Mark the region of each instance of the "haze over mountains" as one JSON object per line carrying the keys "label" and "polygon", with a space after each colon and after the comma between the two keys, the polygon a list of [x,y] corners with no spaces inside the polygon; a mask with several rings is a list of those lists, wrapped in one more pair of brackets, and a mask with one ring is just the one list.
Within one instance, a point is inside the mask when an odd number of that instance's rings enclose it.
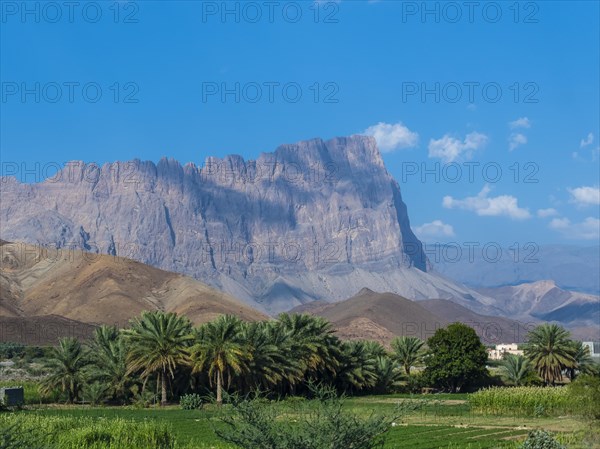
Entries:
{"label": "haze over mountains", "polygon": [[165,159],[158,163],[134,161],[109,164],[99,167],[74,162],[53,178],[37,184],[23,184],[12,178],[3,178],[0,184],[0,236],[6,240],[75,248],[128,257],[164,269],[189,275],[271,313],[287,310],[295,305],[318,299],[339,300],[348,298],[364,287],[397,293],[409,298],[451,298],[482,311],[492,311],[484,296],[430,271],[420,243],[411,230],[406,206],[402,200],[399,185],[386,170],[374,139],[363,135],[324,141],[317,139],[281,146],[275,152],[262,154],[256,161],[245,161],[239,156],[229,156],[223,159],[208,158],[202,168]]}
{"label": "haze over mountains", "polygon": [[430,260],[436,271],[463,284],[476,288],[485,288],[515,285],[545,280],[553,280],[560,288],[592,294],[596,296],[600,294],[600,246],[539,245],[534,242],[520,244],[519,252],[516,247],[501,249],[499,260],[484,260],[482,251],[470,251],[464,247],[460,257],[453,256],[446,258],[437,256],[443,252],[436,244],[424,244],[426,254],[430,255]]}

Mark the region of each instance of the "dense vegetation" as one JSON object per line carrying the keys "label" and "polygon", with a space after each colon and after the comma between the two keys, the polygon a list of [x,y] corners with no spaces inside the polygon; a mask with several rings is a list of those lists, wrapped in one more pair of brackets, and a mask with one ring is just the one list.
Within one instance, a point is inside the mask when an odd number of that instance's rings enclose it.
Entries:
{"label": "dense vegetation", "polygon": [[[133,405],[135,411],[154,404],[178,403],[184,414],[200,413],[207,425],[201,433],[206,441],[218,435],[223,444],[201,445],[196,440],[191,447],[285,448],[290,447],[323,448],[346,447],[363,448],[404,446],[406,439],[417,438],[422,429],[433,447],[453,447],[444,438],[446,434],[456,434],[456,447],[462,447],[476,437],[479,447],[495,447],[498,436],[526,436],[526,430],[509,428],[492,432],[484,427],[469,430],[394,428],[396,418],[415,408],[415,402],[394,401],[394,409],[387,408],[387,414],[378,413],[383,406],[374,402],[371,410],[343,407],[339,394],[356,398],[393,393],[420,393],[424,386],[442,392],[478,391],[460,399],[465,405],[441,406],[442,415],[472,413],[478,416],[554,417],[567,415],[599,420],[600,384],[597,367],[582,344],[569,339],[565,330],[555,325],[541,325],[530,333],[524,356],[508,355],[491,373],[485,349],[473,329],[458,322],[438,331],[426,342],[413,337],[396,337],[387,348],[374,341],[342,341],[336,336],[330,323],[319,317],[283,314],[276,320],[249,323],[227,315],[195,328],[186,317],[160,312],[145,312],[124,329],[106,326],[98,327],[92,340],[84,344],[75,339],[64,339],[54,348],[30,348],[12,344],[0,344],[0,354],[22,366],[31,360],[40,374],[37,382],[24,381],[26,404],[46,402],[83,403],[91,405]],[[100,421],[90,416],[55,416],[18,412],[0,415],[1,438],[0,448],[17,447],[40,447],[63,449],[86,447],[97,449],[139,447],[178,448],[172,428],[155,422],[138,421],[137,415],[118,415]],[[531,434],[528,447],[551,438],[545,434]],[[567,387],[553,387],[566,379],[572,381]],[[11,435],[22,435],[22,442],[11,441]],[[431,404],[420,408],[431,414]],[[486,445],[485,435],[496,435]],[[64,431],[71,425],[77,432]]]}

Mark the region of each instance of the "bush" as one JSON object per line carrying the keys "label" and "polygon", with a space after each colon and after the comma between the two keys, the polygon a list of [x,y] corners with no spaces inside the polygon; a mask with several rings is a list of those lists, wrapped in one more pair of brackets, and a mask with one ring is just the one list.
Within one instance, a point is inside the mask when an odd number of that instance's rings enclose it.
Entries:
{"label": "bush", "polygon": [[422,389],[430,385],[426,377],[421,374],[416,373],[410,375],[407,379],[406,384],[401,386],[400,391],[402,393],[418,394],[422,392]]}
{"label": "bush", "polygon": [[589,375],[580,375],[573,383],[568,386],[568,389],[571,394],[574,403],[578,404],[578,410],[583,417],[590,419],[600,419],[600,377]]}
{"label": "bush", "polygon": [[47,347],[33,346],[26,346],[23,356],[24,360],[28,362],[42,362],[49,357],[51,357],[53,348],[52,346]]}
{"label": "bush", "polygon": [[371,449],[383,447],[385,435],[391,427],[391,423],[406,411],[399,404],[396,416],[390,417],[372,414],[365,418],[360,417],[343,407],[343,399],[338,397],[334,388],[318,387],[311,388],[317,399],[309,401],[299,401],[294,404],[294,413],[299,419],[291,421],[282,419],[278,412],[278,408],[259,400],[232,400],[233,415],[220,418],[226,425],[222,428],[216,428],[215,433],[223,440],[244,449],[287,449],[291,448],[314,449]]}
{"label": "bush", "polygon": [[24,345],[17,343],[7,342],[3,342],[5,343],[0,343],[0,360],[5,359],[9,359],[21,357],[24,353],[25,349]]}
{"label": "bush", "polygon": [[197,394],[193,393],[194,394],[185,394],[180,397],[180,405],[181,409],[186,410],[192,410],[201,409],[203,404],[201,396]]}
{"label": "bush", "polygon": [[524,443],[520,447],[520,449],[566,449],[566,447],[562,445],[549,433],[543,430],[535,430],[530,432],[527,438]]}
{"label": "bush", "polygon": [[88,401],[92,406],[96,406],[102,402],[106,399],[106,394],[107,388],[99,382],[93,382],[93,383],[85,385],[82,392],[82,397],[84,401]]}

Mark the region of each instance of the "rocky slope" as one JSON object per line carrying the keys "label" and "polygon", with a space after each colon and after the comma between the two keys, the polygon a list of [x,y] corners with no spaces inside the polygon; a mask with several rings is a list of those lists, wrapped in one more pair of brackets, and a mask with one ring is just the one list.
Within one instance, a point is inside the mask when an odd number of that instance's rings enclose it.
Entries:
{"label": "rocky slope", "polygon": [[527,325],[511,319],[477,314],[449,300],[432,300],[412,301],[392,293],[380,293],[364,288],[356,295],[344,301],[333,303],[327,303],[320,301],[294,308],[290,312],[301,313],[308,313],[324,317],[334,324],[337,334],[343,339],[366,339],[375,340],[387,345],[395,335],[415,336],[424,340],[432,336],[436,329],[454,322],[462,322],[474,328],[484,343],[488,344],[522,342],[527,332]]}
{"label": "rocky slope", "polygon": [[[0,247],[0,317],[20,319],[8,322],[20,323],[28,317],[28,323],[39,319],[46,324],[49,316],[60,317],[71,320],[75,323],[114,324],[122,326],[145,310],[162,310],[186,315],[195,323],[207,322],[220,314],[234,314],[246,320],[260,320],[268,317],[237,300],[194,279],[155,268],[135,261],[113,256],[92,254],[76,250],[56,251],[19,243],[2,243]],[[81,327],[86,330],[90,329],[88,325]]]}
{"label": "rocky slope", "polygon": [[451,298],[478,311],[492,311],[488,298],[428,270],[428,264],[420,242],[411,231],[408,214],[397,183],[386,171],[374,139],[362,135],[325,141],[317,139],[281,146],[274,152],[261,154],[256,161],[245,161],[239,156],[228,156],[223,159],[207,158],[202,167],[164,159],[157,163],[136,161],[107,164],[101,167],[72,162],[53,178],[37,184],[23,184],[12,178],[2,178],[0,184],[0,237],[66,248],[71,247],[130,258],[167,270],[190,275],[266,311],[275,313],[315,299],[342,300],[364,287],[394,292],[412,299]]}
{"label": "rocky slope", "polygon": [[582,293],[565,290],[558,287],[554,281],[546,280],[529,283],[525,283],[513,286],[508,286],[493,288],[481,288],[480,292],[496,300],[498,308],[503,310],[505,315],[522,318],[533,317],[541,320],[558,322],[573,327],[591,326],[600,329],[600,297]]}

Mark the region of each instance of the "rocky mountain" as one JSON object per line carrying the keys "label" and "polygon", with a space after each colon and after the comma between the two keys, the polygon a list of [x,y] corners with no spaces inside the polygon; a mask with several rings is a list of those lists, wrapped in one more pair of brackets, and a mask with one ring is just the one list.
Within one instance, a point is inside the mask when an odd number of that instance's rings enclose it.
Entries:
{"label": "rocky mountain", "polygon": [[505,315],[525,319],[531,317],[546,321],[555,321],[571,327],[594,327],[600,330],[600,297],[582,293],[565,290],[558,287],[554,281],[547,280],[530,283],[525,283],[514,286],[508,286],[493,288],[480,288],[480,292],[495,299],[497,303],[497,307],[503,310]]}
{"label": "rocky mountain", "polygon": [[[46,334],[77,335],[88,333],[93,329],[89,324],[114,324],[122,326],[145,310],[162,310],[186,315],[195,323],[206,322],[221,314],[234,314],[246,320],[267,320],[267,316],[251,308],[237,300],[196,280],[179,274],[168,272],[134,261],[114,256],[87,253],[80,250],[51,250],[38,246],[3,242],[0,247],[0,316],[4,318],[0,339],[10,339],[9,335],[18,331],[7,326],[39,322],[44,324],[33,327],[31,332],[43,334],[40,338],[43,342]],[[59,317],[69,324],[58,326]],[[16,340],[26,340],[27,336],[19,336]]]}
{"label": "rocky mountain", "polygon": [[326,318],[335,326],[337,335],[344,339],[364,339],[375,340],[387,345],[396,336],[402,335],[413,336],[423,339],[431,337],[437,328],[443,327],[453,322],[462,322],[474,328],[484,343],[488,344],[522,342],[527,332],[527,324],[506,318],[476,314],[452,301],[440,299],[413,301],[392,293],[380,293],[367,289],[362,289],[358,294],[346,300],[335,303],[327,303],[323,301],[317,301],[310,304],[299,306],[290,311],[297,313],[308,313]]}
{"label": "rocky mountain", "polygon": [[24,184],[11,177],[0,178],[0,237],[63,248],[78,248],[86,251],[130,258],[167,270],[189,275],[265,311],[275,313],[314,300],[342,301],[362,288],[394,292],[411,299],[448,298],[481,312],[494,310],[489,298],[430,271],[421,243],[413,234],[398,184],[386,170],[374,139],[363,135],[324,141],[317,139],[282,146],[253,160],[247,161],[235,155],[220,159],[209,157],[201,167],[165,159],[156,164],[146,161],[117,162],[98,166],[81,162],[71,162],[52,178],[36,184]]}

